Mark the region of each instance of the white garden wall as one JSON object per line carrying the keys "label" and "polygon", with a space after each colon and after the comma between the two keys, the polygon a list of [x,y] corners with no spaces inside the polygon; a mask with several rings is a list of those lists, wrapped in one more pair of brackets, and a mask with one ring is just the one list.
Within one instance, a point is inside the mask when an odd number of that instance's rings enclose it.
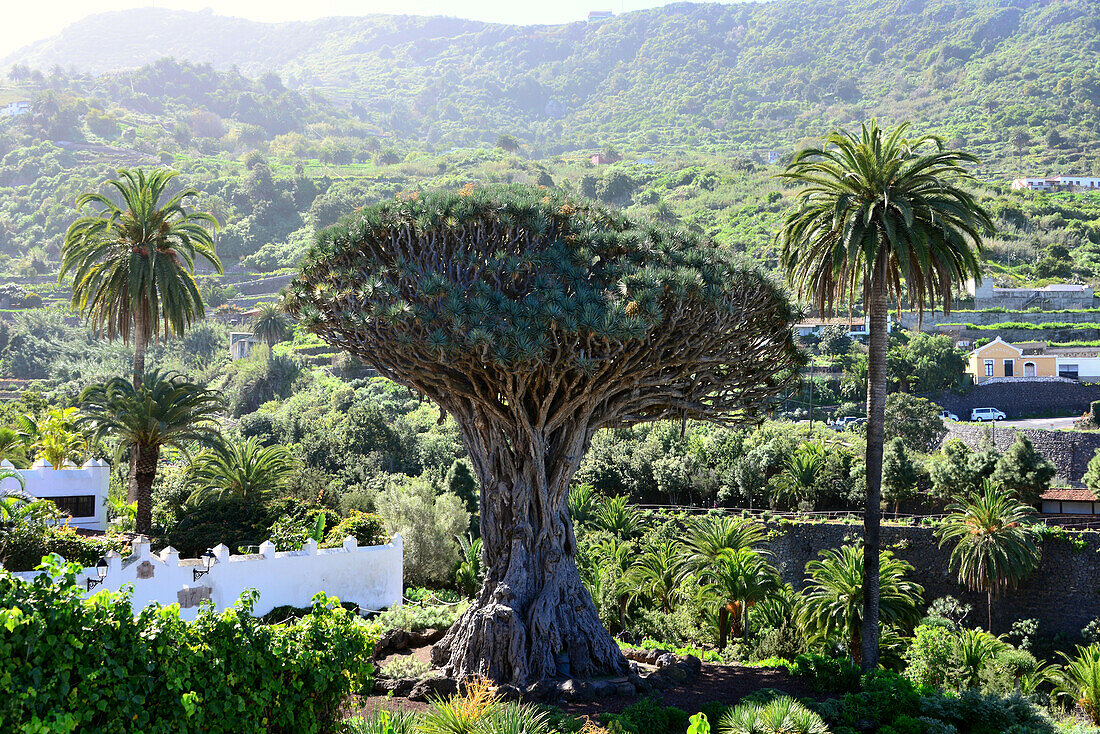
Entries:
{"label": "white garden wall", "polygon": [[[261,544],[259,554],[232,555],[224,544],[212,549],[217,559],[208,573],[196,579],[193,571],[205,569],[200,559],[180,559],[177,551],[168,547],[158,554],[151,554],[148,541],[134,541],[132,555],[124,560],[114,552],[107,555],[108,570],[104,582],[87,592],[89,596],[103,589],[116,591],[126,584],[133,585],[132,605],[136,612],[154,601],[165,605],[179,603],[183,619],[194,620],[201,600],[210,599],[219,610],[232,606],[246,589],[255,588],[260,594],[252,613],[258,616],[284,605],[307,608],[318,591],[358,605],[365,610],[377,610],[400,605],[403,591],[403,540],[396,534],[388,545],[359,547],[353,537],[346,538],[341,548],[319,549],[312,539],[302,551],[278,552],[270,541]],[[86,568],[80,581],[99,578],[96,568]],[[25,579],[33,578],[37,571],[14,574]]]}

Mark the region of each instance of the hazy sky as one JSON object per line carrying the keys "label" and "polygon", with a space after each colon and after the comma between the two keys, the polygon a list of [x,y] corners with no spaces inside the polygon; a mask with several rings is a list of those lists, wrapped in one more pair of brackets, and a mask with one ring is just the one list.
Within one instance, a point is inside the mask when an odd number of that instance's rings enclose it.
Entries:
{"label": "hazy sky", "polygon": [[304,20],[335,15],[358,15],[374,13],[449,15],[481,20],[521,24],[562,23],[585,18],[589,10],[612,10],[616,13],[667,4],[667,0],[530,0],[467,0],[463,2],[439,0],[201,0],[194,2],[183,0],[49,0],[5,0],[6,7],[0,16],[0,56],[4,56],[33,41],[53,35],[66,26],[87,15],[103,11],[152,6],[188,10],[212,9],[215,13],[264,21]]}

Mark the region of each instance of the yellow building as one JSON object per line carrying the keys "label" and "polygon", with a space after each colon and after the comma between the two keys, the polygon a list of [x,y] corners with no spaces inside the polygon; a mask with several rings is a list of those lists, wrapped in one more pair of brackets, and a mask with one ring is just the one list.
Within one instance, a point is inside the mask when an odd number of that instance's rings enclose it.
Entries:
{"label": "yellow building", "polygon": [[1058,355],[1044,353],[1046,346],[1043,342],[1035,342],[1016,345],[1004,342],[999,336],[992,341],[968,353],[967,373],[971,375],[976,385],[993,378],[1032,377],[1059,377]]}

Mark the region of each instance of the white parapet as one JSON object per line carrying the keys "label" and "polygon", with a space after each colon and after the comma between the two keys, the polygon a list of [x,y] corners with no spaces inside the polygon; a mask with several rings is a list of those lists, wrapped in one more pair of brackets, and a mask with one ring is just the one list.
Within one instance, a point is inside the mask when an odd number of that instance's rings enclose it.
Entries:
{"label": "white parapet", "polygon": [[[211,550],[216,560],[207,571],[202,559],[180,559],[177,551],[170,547],[152,555],[148,540],[138,538],[132,545],[132,554],[125,561],[113,552],[107,555],[107,570],[102,582],[86,593],[88,597],[103,589],[118,591],[125,585],[133,586],[132,603],[135,613],[154,602],[164,605],[179,604],[183,619],[194,620],[200,603],[208,598],[219,611],[233,605],[245,590],[256,589],[260,594],[252,613],[260,616],[279,606],[308,607],[314,595],[320,592],[358,605],[366,611],[400,606],[403,592],[403,539],[396,533],[388,545],[359,547],[354,537],[347,537],[340,548],[320,549],[314,541],[301,551],[275,552],[273,543],[265,542],[257,554],[231,555],[227,546],[220,545]],[[85,567],[80,583],[100,578],[98,569]],[[29,580],[41,572],[22,572],[13,575]]]}

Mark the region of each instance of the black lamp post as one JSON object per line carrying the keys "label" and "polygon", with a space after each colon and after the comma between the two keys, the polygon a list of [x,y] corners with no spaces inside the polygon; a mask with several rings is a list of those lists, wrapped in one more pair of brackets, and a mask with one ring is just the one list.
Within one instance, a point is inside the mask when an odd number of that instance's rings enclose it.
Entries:
{"label": "black lamp post", "polygon": [[193,570],[193,580],[196,581],[203,576],[207,575],[212,567],[218,560],[212,551],[212,549],[208,549],[200,558],[203,565],[202,569],[197,568]]}
{"label": "black lamp post", "polygon": [[104,580],[108,571],[108,563],[104,557],[101,557],[95,566],[98,578],[88,578],[86,583],[87,589],[89,591],[96,586],[100,585]]}

